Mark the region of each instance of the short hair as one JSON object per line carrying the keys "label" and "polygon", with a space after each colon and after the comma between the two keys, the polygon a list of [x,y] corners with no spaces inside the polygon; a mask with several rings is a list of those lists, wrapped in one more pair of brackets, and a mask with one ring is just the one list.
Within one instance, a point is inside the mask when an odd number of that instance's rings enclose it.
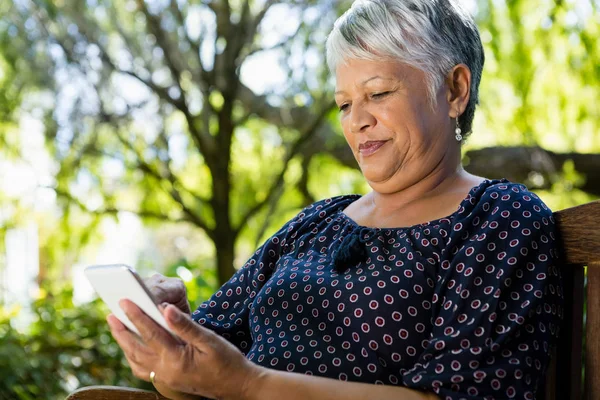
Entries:
{"label": "short hair", "polygon": [[428,93],[432,107],[436,107],[436,93],[443,83],[445,77],[457,64],[464,63],[470,70],[472,75],[469,101],[464,112],[459,118],[459,124],[465,137],[471,132],[475,109],[479,102],[478,93],[485,57],[479,33],[472,16],[455,0],[356,0],[348,11],[335,22],[334,27],[327,40],[327,62],[331,73],[335,74],[338,65],[350,59],[361,59],[377,61],[393,60],[415,67],[425,73]]}

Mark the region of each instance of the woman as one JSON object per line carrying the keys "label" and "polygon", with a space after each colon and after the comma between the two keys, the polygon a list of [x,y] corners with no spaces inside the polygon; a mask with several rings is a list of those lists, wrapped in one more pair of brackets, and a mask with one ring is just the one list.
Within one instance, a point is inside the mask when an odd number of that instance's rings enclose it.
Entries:
{"label": "woman", "polygon": [[463,399],[536,398],[560,324],[562,291],[557,262],[554,221],[548,208],[522,185],[470,175],[461,167],[461,143],[471,129],[484,57],[479,35],[471,17],[453,1],[443,0],[359,0],[336,23],[327,44],[329,66],[336,77],[336,94],[344,134],[372,191],[364,196],[350,195],[324,200],[309,206],[273,235],[217,293],[189,316],[189,310],[182,283],[158,276],[147,281],[165,304],[164,315],[179,339],[170,336],[127,300],[122,306],[143,335],[141,344],[113,317],[108,317],[112,330],[138,378],[151,379],[160,391],[175,398],[189,398],[184,393],[222,399],[275,399],[283,395],[288,399]]}

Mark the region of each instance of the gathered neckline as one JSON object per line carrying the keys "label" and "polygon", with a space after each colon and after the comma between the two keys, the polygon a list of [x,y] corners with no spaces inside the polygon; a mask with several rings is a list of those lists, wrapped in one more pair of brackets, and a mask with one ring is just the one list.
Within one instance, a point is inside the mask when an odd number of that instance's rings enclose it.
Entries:
{"label": "gathered neckline", "polygon": [[[427,227],[444,223],[451,223],[453,220],[463,207],[465,203],[468,203],[473,194],[477,192],[484,184],[497,183],[510,183],[505,177],[501,179],[486,179],[470,189],[467,195],[460,203],[456,210],[450,215],[410,226],[402,227],[387,228],[371,227],[358,224],[356,221],[345,213],[344,209],[353,203],[346,204],[346,207],[342,208],[338,211],[339,216],[345,220],[356,229],[360,229],[361,231],[368,230],[380,232],[387,232],[408,231],[417,228]],[[354,194],[352,195],[348,195],[348,197],[356,197],[355,201],[362,197],[362,195]]]}

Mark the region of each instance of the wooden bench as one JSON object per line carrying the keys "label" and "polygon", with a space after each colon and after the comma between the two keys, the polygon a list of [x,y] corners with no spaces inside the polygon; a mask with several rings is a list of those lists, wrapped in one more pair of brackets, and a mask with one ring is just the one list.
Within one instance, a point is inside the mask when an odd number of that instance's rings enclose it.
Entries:
{"label": "wooden bench", "polygon": [[81,388],[68,395],[67,400],[165,400],[166,398],[157,393],[139,389],[111,386],[90,386]]}
{"label": "wooden bench", "polygon": [[[552,360],[547,373],[545,389],[537,398],[541,400],[596,400],[600,399],[600,200],[554,213],[559,229],[562,252],[565,302],[564,322],[557,347],[553,352]],[[161,400],[166,398],[152,392],[127,388],[104,386],[93,386],[79,389],[68,396],[66,400]],[[587,293],[587,318],[584,332],[584,299]],[[585,380],[583,374],[583,348],[584,338],[588,338],[585,342]],[[587,292],[585,290],[585,278],[584,269],[587,265]]]}
{"label": "wooden bench", "polygon": [[[600,399],[600,200],[560,211],[554,213],[559,228],[563,260],[562,274],[564,279],[565,313],[558,345],[553,354],[553,359],[548,369],[545,392],[539,399],[552,400],[577,400],[581,399],[594,400]],[[586,303],[586,320],[584,332],[584,303]],[[587,286],[585,282],[584,267],[587,267]],[[582,350],[585,342],[585,353]],[[585,363],[582,361],[585,354]],[[582,369],[585,364],[585,373]]]}

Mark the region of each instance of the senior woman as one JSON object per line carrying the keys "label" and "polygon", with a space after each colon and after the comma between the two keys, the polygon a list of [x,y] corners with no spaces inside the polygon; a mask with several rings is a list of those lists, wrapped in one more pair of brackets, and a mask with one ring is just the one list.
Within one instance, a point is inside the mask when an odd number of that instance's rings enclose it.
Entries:
{"label": "senior woman", "polygon": [[372,191],[364,196],[348,195],[325,199],[309,206],[275,233],[223,287],[191,314],[181,282],[156,275],[147,281],[164,304],[163,313],[178,338],[172,337],[126,300],[121,305],[143,334],[141,343],[112,316],[108,320],[137,377],[152,381],[161,392],[174,398],[208,397],[222,399],[382,399],[534,399],[543,379],[562,314],[562,289],[557,263],[554,220],[548,207],[521,184],[472,176],[461,167],[461,143],[471,130],[484,58],[480,37],[472,18],[453,0],[359,0],[336,23],[327,41],[327,60],[336,78],[335,100],[339,106],[343,132]]}

